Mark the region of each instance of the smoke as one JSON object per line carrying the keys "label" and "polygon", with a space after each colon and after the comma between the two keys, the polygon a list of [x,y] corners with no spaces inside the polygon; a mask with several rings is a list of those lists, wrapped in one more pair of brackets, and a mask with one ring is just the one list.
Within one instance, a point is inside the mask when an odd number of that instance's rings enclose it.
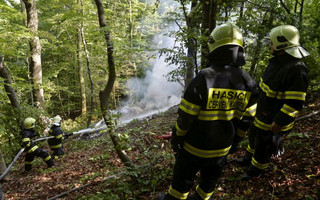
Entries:
{"label": "smoke", "polygon": [[[174,65],[170,65],[165,62],[165,56],[161,56],[157,55],[155,60],[154,60],[152,69],[146,72],[146,76],[142,79],[136,78],[132,78],[128,80],[126,85],[129,91],[130,95],[128,101],[122,103],[122,107],[119,112],[122,114],[120,121],[128,120],[132,118],[143,116],[165,110],[171,107],[180,103],[183,88],[180,83],[174,82],[169,82],[165,76],[169,72],[178,67]],[[159,48],[173,48],[174,43],[174,39],[167,36],[163,36],[159,37],[157,43]]]}

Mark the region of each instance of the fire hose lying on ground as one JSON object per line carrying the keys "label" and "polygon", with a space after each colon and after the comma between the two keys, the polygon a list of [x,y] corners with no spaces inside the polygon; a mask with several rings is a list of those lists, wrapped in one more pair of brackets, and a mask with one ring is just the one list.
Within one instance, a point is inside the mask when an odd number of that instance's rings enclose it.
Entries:
{"label": "fire hose lying on ground", "polygon": [[[64,136],[78,135],[81,134],[89,134],[94,133],[107,129],[107,128],[105,125],[104,127],[96,128],[89,128],[83,129],[79,131],[66,134]],[[0,177],[0,181],[8,174],[13,165],[24,151],[25,149],[26,148],[22,148],[17,154],[13,160],[4,172],[2,173]],[[50,136],[48,137],[43,137],[33,140],[33,142],[36,142],[46,140],[53,138],[54,138],[54,136]]]}

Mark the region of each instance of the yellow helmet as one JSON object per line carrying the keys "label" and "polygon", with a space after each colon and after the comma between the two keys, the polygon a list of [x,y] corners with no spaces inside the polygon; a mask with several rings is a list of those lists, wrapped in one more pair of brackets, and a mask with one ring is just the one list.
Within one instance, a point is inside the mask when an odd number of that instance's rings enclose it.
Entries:
{"label": "yellow helmet", "polygon": [[236,45],[242,47],[243,47],[243,38],[239,28],[235,25],[231,23],[225,23],[227,24],[223,24],[215,28],[211,33],[209,37],[208,45],[209,51],[210,53],[219,47],[226,45]]}
{"label": "yellow helmet", "polygon": [[25,119],[24,122],[24,128],[26,129],[30,129],[35,127],[35,123],[36,121],[34,118],[30,117],[29,117]]}
{"label": "yellow helmet", "polygon": [[283,50],[294,57],[299,58],[305,57],[309,55],[309,53],[304,49],[300,46],[300,41],[299,43],[300,38],[300,34],[297,28],[291,25],[281,25],[272,29],[267,39],[270,39],[272,43],[274,48],[276,51]]}

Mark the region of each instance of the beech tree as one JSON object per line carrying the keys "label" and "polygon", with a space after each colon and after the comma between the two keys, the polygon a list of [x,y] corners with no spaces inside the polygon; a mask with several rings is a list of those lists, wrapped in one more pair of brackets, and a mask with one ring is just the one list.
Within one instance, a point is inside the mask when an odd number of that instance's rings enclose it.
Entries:
{"label": "beech tree", "polygon": [[31,36],[29,44],[30,44],[30,50],[31,54],[30,61],[30,69],[29,67],[31,78],[32,76],[33,90],[33,94],[35,102],[35,105],[39,108],[45,110],[45,106],[44,93],[42,82],[42,77],[41,54],[41,46],[39,37],[37,31],[38,33],[38,16],[36,4],[36,0],[23,0],[24,3],[26,8],[27,16],[27,26],[30,32]]}

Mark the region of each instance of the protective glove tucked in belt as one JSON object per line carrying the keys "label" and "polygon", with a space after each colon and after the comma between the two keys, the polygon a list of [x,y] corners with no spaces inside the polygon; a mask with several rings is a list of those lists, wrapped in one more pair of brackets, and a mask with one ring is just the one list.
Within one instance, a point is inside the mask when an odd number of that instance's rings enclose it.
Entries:
{"label": "protective glove tucked in belt", "polygon": [[274,134],[272,137],[273,149],[273,156],[278,157],[284,153],[284,148],[282,138],[282,136],[279,132],[278,134]]}
{"label": "protective glove tucked in belt", "polygon": [[246,131],[244,131],[238,128],[237,131],[237,132],[234,137],[232,146],[229,152],[231,154],[236,152],[238,148],[238,144],[243,140],[246,135]]}

